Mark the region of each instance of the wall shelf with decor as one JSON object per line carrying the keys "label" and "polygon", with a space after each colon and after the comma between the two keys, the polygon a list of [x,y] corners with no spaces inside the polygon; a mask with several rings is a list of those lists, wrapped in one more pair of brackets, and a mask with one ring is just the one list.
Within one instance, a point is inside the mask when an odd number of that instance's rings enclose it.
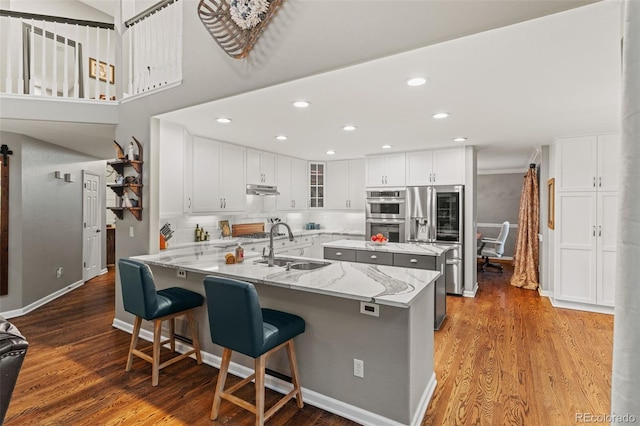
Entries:
{"label": "wall shelf with decor", "polygon": [[[143,148],[139,141],[133,137],[126,154],[122,147],[114,140],[117,159],[106,163],[112,167],[117,174],[115,183],[107,184],[107,187],[116,193],[117,197],[117,206],[106,207],[120,219],[123,219],[125,211],[129,211],[138,221],[142,220],[142,215],[143,205],[142,201],[143,177],[143,163],[142,158]],[[133,171],[136,173],[130,174],[126,174]]]}

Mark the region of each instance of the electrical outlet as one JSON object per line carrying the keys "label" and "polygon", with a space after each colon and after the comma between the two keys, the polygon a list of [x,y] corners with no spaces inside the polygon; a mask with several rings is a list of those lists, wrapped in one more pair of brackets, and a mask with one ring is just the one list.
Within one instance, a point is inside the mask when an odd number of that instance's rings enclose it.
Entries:
{"label": "electrical outlet", "polygon": [[63,267],[58,267],[56,271],[56,276],[57,278],[61,278],[63,274]]}
{"label": "electrical outlet", "polygon": [[[361,301],[360,304],[360,313],[377,317],[379,317],[379,305],[374,303],[367,302]],[[444,262],[443,265],[444,267]]]}
{"label": "electrical outlet", "polygon": [[178,269],[177,272],[177,277],[180,278],[186,279],[187,275],[187,271],[186,270],[182,270]]}
{"label": "electrical outlet", "polygon": [[134,236],[134,227],[132,226],[130,226],[129,231],[129,236],[133,238]]}
{"label": "electrical outlet", "polygon": [[354,376],[362,378],[364,378],[364,363],[363,361],[358,359],[354,359],[354,365],[353,363],[354,371]]}

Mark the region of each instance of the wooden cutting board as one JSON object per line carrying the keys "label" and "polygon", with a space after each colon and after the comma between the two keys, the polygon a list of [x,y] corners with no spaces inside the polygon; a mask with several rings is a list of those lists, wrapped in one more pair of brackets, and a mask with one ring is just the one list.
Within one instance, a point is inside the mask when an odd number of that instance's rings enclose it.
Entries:
{"label": "wooden cutting board", "polygon": [[232,235],[234,237],[253,233],[264,232],[264,223],[249,223],[245,224],[232,224]]}

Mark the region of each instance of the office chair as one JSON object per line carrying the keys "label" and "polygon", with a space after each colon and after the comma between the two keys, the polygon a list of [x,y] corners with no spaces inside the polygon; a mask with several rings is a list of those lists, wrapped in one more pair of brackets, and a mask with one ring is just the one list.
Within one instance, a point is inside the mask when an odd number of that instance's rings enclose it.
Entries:
{"label": "office chair", "polygon": [[484,259],[481,265],[482,272],[486,272],[486,267],[492,267],[498,269],[502,274],[503,270],[503,265],[496,263],[491,263],[489,260],[490,257],[495,258],[502,258],[504,251],[504,247],[509,231],[510,222],[506,221],[502,224],[498,237],[494,239],[490,238],[483,238],[481,241],[481,246],[477,253]]}

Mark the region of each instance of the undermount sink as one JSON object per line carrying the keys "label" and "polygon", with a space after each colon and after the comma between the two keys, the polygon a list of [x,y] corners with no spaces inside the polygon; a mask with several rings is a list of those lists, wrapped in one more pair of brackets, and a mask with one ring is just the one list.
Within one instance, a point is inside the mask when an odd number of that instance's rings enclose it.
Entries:
{"label": "undermount sink", "polygon": [[[274,259],[274,266],[286,267],[287,269],[306,270],[313,270],[321,268],[327,266],[332,262],[310,260],[306,260],[291,258],[286,258],[280,257]],[[267,264],[267,259],[261,259],[254,262],[254,263],[259,264]]]}

